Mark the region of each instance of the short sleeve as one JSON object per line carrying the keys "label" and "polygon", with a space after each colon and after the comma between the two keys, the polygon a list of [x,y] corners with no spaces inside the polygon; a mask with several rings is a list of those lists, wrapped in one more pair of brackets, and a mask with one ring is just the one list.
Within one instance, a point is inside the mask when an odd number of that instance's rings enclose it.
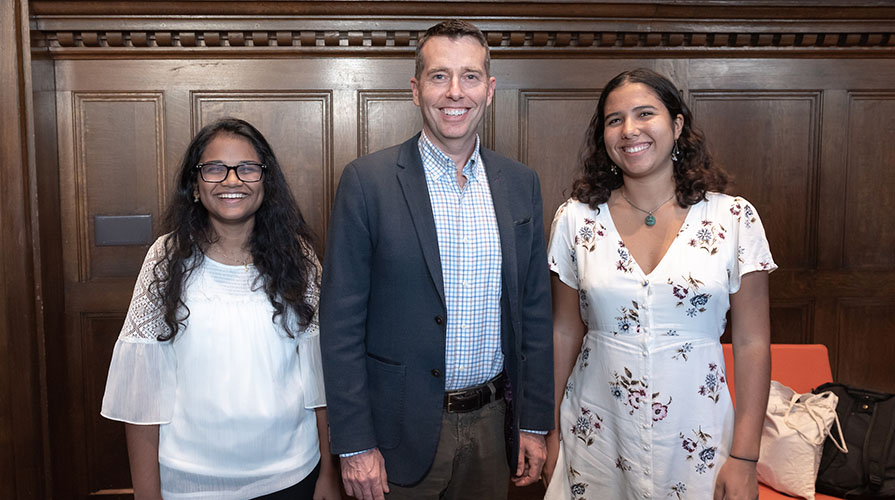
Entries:
{"label": "short sleeve", "polygon": [[164,254],[164,235],[154,243],[147,254],[139,275],[125,321],[114,348],[102,404],[101,413],[104,417],[129,423],[147,425],[169,423],[173,414],[176,386],[176,358],[171,342],[159,342],[157,336],[169,331],[164,321],[160,298],[151,290],[150,285],[156,275],[156,265]]}
{"label": "short sleeve", "polygon": [[762,223],[755,208],[743,198],[735,197],[730,200],[729,211],[732,218],[732,231],[736,245],[736,256],[733,261],[730,271],[729,282],[730,293],[736,293],[739,289],[742,276],[754,271],[772,271],[778,268],[773,260]]}
{"label": "short sleeve", "polygon": [[310,409],[326,406],[320,345],[318,308],[319,302],[319,281],[321,274],[321,268],[311,248],[310,253],[313,260],[315,274],[309,282],[306,298],[315,310],[312,320],[304,330],[298,336],[298,349],[300,373],[305,390],[305,408]]}
{"label": "short sleeve", "polygon": [[563,283],[576,290],[579,288],[579,281],[575,247],[573,243],[575,230],[573,217],[570,209],[574,201],[570,199],[561,205],[556,211],[552,225],[547,255],[549,269],[558,276]]}

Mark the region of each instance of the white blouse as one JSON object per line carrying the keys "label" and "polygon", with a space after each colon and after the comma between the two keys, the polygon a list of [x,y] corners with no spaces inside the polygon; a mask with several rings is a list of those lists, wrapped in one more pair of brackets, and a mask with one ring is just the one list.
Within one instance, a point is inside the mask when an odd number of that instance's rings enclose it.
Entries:
{"label": "white blouse", "polygon": [[[306,328],[299,331],[295,317],[289,318],[297,338],[290,338],[282,327],[282,316],[272,321],[273,308],[259,282],[255,266],[228,266],[204,257],[185,284],[183,298],[190,315],[173,341],[159,342],[156,336],[167,331],[159,298],[149,289],[156,263],[163,257],[164,235],[155,242],[146,256],[121,333],[115,345],[101,411],[104,417],[133,424],[159,424],[159,458],[162,493],[165,499],[242,499],[260,496],[289,487],[305,478],[315,467],[320,457],[314,408],[325,406],[317,318]],[[320,293],[315,282],[310,284],[307,295],[315,306]]]}

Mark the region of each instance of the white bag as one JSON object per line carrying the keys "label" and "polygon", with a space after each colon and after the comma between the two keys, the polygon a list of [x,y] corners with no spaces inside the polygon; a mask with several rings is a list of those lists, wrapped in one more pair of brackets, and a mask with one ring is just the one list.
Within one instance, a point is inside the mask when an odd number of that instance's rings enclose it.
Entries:
{"label": "white bag", "polygon": [[830,438],[843,453],[847,452],[836,412],[838,397],[831,392],[798,394],[788,387],[776,381],[771,381],[768,406],[764,422],[757,473],[759,481],[782,493],[807,499],[814,500],[816,479],[824,443],[831,430],[831,426],[835,422],[841,444]]}

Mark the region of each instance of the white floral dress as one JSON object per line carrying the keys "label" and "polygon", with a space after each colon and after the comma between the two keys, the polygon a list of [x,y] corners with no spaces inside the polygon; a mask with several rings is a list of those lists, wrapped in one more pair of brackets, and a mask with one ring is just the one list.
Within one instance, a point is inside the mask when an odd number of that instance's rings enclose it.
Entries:
{"label": "white floral dress", "polygon": [[550,268],[565,284],[579,291],[581,317],[588,329],[578,359],[568,380],[560,411],[561,451],[558,466],[545,498],[582,500],[650,498],[711,499],[716,474],[728,454],[733,430],[733,409],[726,381],[720,337],[724,331],[730,295],[739,289],[741,276],[752,271],[775,269],[763,228],[755,209],[745,199],[709,192],[706,199],[691,207],[675,240],[654,270],[646,275],[634,260],[615,227],[605,202],[596,210],[571,199],[556,211],[548,254]]}

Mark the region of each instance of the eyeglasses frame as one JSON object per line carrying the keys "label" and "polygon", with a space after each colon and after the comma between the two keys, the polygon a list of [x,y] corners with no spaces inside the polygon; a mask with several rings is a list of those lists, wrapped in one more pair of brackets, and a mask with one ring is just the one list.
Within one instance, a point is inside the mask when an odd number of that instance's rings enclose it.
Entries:
{"label": "eyeglasses frame", "polygon": [[[238,180],[244,183],[253,183],[262,181],[264,177],[264,173],[267,168],[265,164],[254,162],[241,162],[234,166],[228,165],[222,162],[213,161],[211,162],[206,162],[198,163],[195,167],[199,174],[199,176],[204,182],[211,183],[223,183],[228,178],[231,171],[234,171]],[[224,177],[219,181],[210,181],[205,178],[201,168],[207,165],[217,165],[225,167],[227,171]],[[257,165],[261,167],[261,176],[259,179],[251,181],[243,180],[240,176],[238,170],[239,167],[246,164]]]}

